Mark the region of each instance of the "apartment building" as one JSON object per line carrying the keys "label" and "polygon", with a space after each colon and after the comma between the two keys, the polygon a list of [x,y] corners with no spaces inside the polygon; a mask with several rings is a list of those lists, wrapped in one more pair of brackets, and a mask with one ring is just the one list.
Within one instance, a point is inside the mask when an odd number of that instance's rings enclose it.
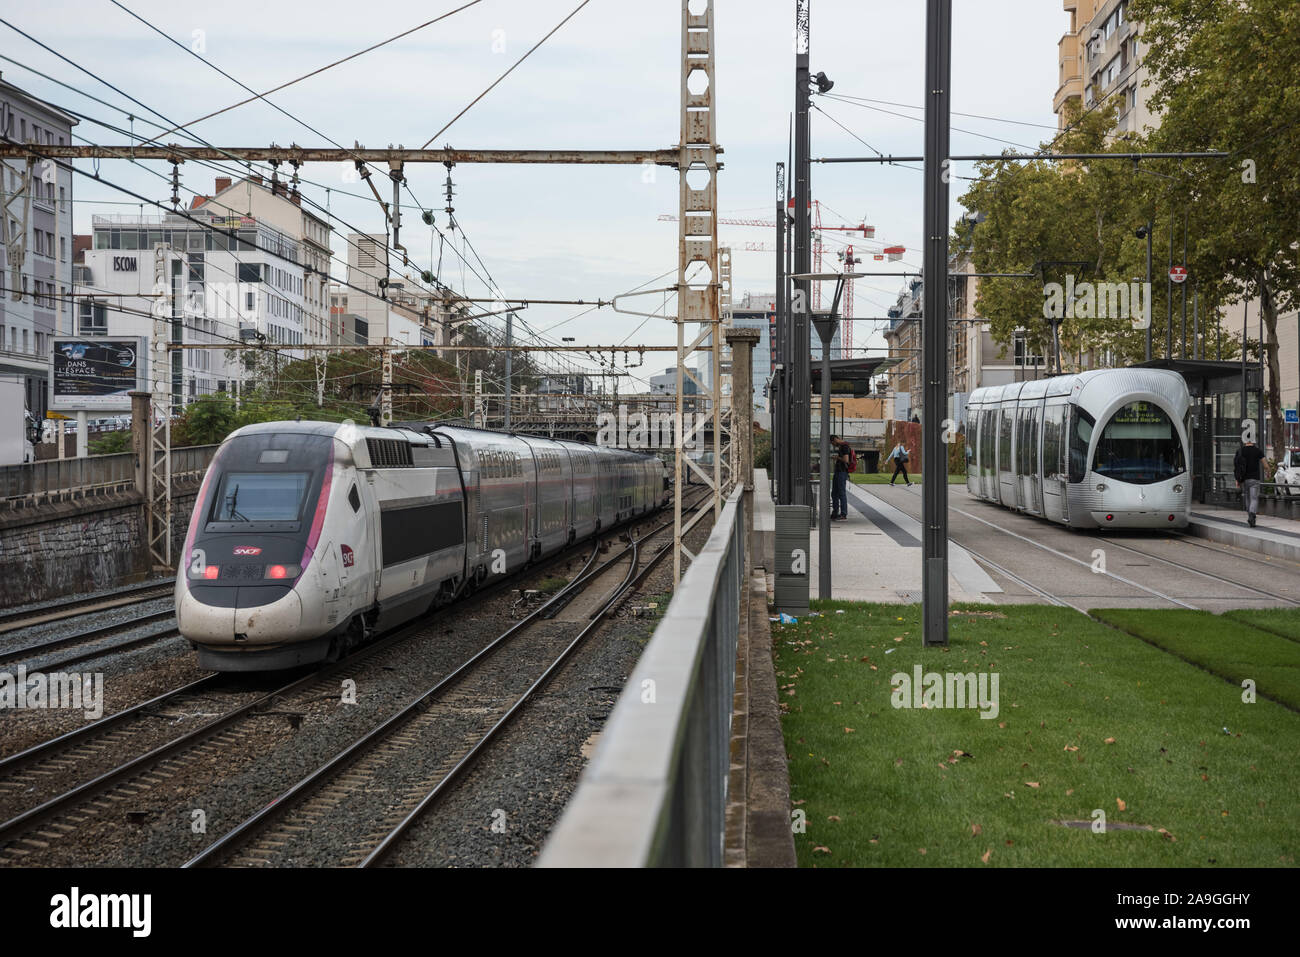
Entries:
{"label": "apartment building", "polygon": [[1058,43],[1060,81],[1053,99],[1053,108],[1062,129],[1066,124],[1064,105],[1073,102],[1087,110],[1103,102],[1119,102],[1120,131],[1139,132],[1156,122],[1146,104],[1151,91],[1142,87],[1147,75],[1142,66],[1142,51],[1139,37],[1140,25],[1128,20],[1128,0],[1064,0],[1063,5],[1070,18],[1069,28]]}
{"label": "apartment building", "polygon": [[[1048,373],[1047,361],[1029,330],[1018,331],[1005,346],[993,340],[990,323],[980,319],[975,308],[980,280],[972,275],[976,270],[968,257],[960,253],[949,260],[948,406],[944,414],[961,422],[969,394],[976,389],[1045,377]],[[894,418],[905,420],[921,414],[923,393],[922,364],[922,316],[924,287],[921,279],[913,279],[905,286],[888,312],[890,327],[884,334],[890,357],[898,361],[886,374],[890,377],[888,391],[894,398]]]}
{"label": "apartment building", "polygon": [[330,341],[329,295],[331,255],[331,226],[327,220],[303,207],[301,194],[284,181],[269,182],[256,174],[236,181],[226,177],[215,178],[213,195],[194,198],[191,211],[201,211],[212,216],[214,221],[243,222],[246,218],[269,226],[297,243],[301,269],[302,341],[309,343],[325,343]]}
{"label": "apartment building", "polygon": [[[72,285],[72,213],[73,185],[72,172],[52,162],[9,159],[0,162],[0,348],[0,377],[23,383],[26,407],[39,420],[48,408],[51,336],[70,331],[72,307],[68,300]],[[0,136],[35,146],[69,144],[76,119],[0,78]]]}
{"label": "apartment building", "polygon": [[364,329],[370,343],[379,344],[389,337],[393,342],[413,345],[436,346],[450,342],[449,325],[453,318],[449,310],[449,299],[424,285],[412,275],[391,272],[388,265],[388,238],[386,234],[368,234],[352,233],[348,235],[347,286],[331,294],[338,297],[345,288],[344,304],[349,307],[343,315],[352,317],[352,328]]}
{"label": "apartment building", "polygon": [[[92,236],[79,267],[75,291],[78,305],[75,335],[152,337],[154,295],[159,289],[171,297],[172,342],[233,346],[261,342],[289,347],[280,354],[301,357],[292,347],[307,342],[306,300],[301,245],[287,234],[253,217],[228,215],[224,208],[202,204],[186,216],[170,213],[157,216],[125,215],[93,215]],[[183,403],[213,392],[240,392],[247,374],[241,361],[221,349],[173,350],[173,401]],[[158,263],[155,249],[161,244],[163,261]],[[161,288],[155,282],[160,270],[163,277]]]}

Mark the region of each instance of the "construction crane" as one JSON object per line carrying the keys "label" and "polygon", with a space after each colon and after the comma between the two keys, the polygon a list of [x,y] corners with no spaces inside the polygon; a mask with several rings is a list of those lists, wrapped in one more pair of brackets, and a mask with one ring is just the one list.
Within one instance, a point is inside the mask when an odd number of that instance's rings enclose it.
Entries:
{"label": "construction crane", "polygon": [[[812,212],[812,268],[814,273],[822,273],[823,249],[822,231],[840,231],[850,233],[861,232],[864,239],[874,239],[876,227],[860,223],[856,225],[836,226],[824,226],[821,219],[821,203],[815,199],[811,202]],[[729,218],[720,218],[716,221],[721,225],[732,225],[774,229],[777,223],[769,220]],[[812,307],[815,312],[820,309],[821,299],[820,283],[814,283],[812,289]],[[657,218],[661,221],[677,221],[677,216],[670,214],[662,214]],[[793,210],[793,197],[789,202],[789,208]],[[748,244],[744,247],[749,250]]]}
{"label": "construction crane", "polygon": [[854,295],[852,274],[856,265],[861,263],[861,259],[855,257],[853,244],[849,244],[846,249],[838,253],[838,259],[843,264],[844,272],[848,274],[844,280],[843,309],[843,332],[842,336],[843,350],[843,358],[853,358],[853,309]]}

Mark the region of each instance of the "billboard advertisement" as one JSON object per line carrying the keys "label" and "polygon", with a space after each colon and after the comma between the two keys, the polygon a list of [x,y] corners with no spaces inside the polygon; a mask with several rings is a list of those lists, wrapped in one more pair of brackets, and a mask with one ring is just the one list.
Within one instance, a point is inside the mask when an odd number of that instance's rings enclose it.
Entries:
{"label": "billboard advertisement", "polygon": [[143,343],[140,338],[54,337],[53,344],[50,409],[59,410],[129,410],[131,406],[129,393],[138,389],[143,378]]}

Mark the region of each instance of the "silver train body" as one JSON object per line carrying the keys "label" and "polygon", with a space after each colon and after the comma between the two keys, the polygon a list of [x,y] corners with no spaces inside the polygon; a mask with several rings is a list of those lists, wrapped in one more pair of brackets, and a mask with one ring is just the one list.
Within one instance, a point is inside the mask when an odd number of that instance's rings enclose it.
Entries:
{"label": "silver train body", "polygon": [[584,538],[662,507],[665,500],[665,468],[654,456],[572,442],[454,427],[376,428],[318,422],[274,422],[245,427],[231,434],[216,453],[195,503],[177,577],[175,601],[180,632],[198,648],[200,666],[225,671],[277,670],[334,658],[369,635],[418,616],[493,579],[507,576]]}
{"label": "silver train body", "polygon": [[1150,369],[1099,370],[974,390],[966,407],[967,486],[976,497],[1076,528],[1184,528],[1188,523],[1192,481],[1187,469],[1191,403],[1185,381],[1175,371]]}

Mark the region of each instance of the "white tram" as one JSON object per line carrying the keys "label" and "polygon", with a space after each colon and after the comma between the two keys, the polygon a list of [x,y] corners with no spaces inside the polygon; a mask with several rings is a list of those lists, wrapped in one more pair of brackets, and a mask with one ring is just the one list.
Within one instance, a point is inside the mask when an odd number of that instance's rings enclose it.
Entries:
{"label": "white tram", "polygon": [[1138,368],[1093,371],[974,390],[965,409],[967,485],[976,497],[1076,528],[1181,528],[1187,526],[1192,483],[1189,468],[1190,397],[1184,379],[1174,371]]}

